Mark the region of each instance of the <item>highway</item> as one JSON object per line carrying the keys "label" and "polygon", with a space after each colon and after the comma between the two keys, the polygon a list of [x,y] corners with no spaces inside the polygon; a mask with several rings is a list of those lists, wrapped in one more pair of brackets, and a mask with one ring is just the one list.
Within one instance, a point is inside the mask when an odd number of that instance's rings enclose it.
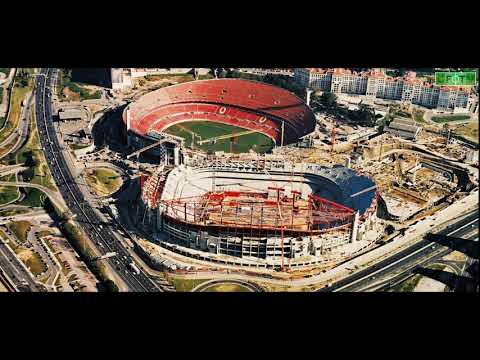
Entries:
{"label": "highway", "polygon": [[47,291],[41,289],[31,273],[26,269],[24,264],[15,255],[9,247],[2,240],[0,243],[0,275],[5,278],[8,277],[8,280],[13,283],[18,291],[23,292],[30,292]]}
{"label": "highway", "polygon": [[105,260],[125,283],[130,291],[141,292],[155,292],[162,291],[157,284],[148,277],[140,266],[136,264],[141,271],[138,275],[130,269],[129,264],[134,260],[109,227],[101,225],[101,221],[95,211],[86,200],[75,181],[72,175],[60,146],[53,124],[51,96],[51,89],[56,77],[56,69],[47,68],[40,71],[40,76],[36,77],[35,95],[36,107],[36,119],[41,142],[50,170],[62,196],[78,223],[93,242],[98,245],[96,249],[102,256],[108,252],[116,252],[118,257]]}
{"label": "highway", "polygon": [[[12,143],[15,139],[15,144],[4,154],[0,156],[0,159],[6,158],[9,154],[14,153],[20,149],[23,145],[28,137],[29,131],[29,116],[32,102],[33,98],[33,93],[28,93],[25,97],[25,106],[21,108],[21,113],[18,121],[17,128],[0,144],[0,148],[6,147],[7,145]],[[7,122],[5,120],[4,127]]]}
{"label": "highway", "polygon": [[[447,247],[430,243],[422,249],[406,259],[392,271],[382,271],[374,275],[374,279],[370,278],[355,284],[347,289],[341,291],[386,291],[409,278],[415,274],[415,269],[419,267],[421,268],[440,260],[445,256],[452,252],[453,250]],[[468,240],[472,240],[474,238],[478,238],[478,227],[475,228],[475,235],[466,235],[472,232],[472,224],[468,224],[466,228],[455,230],[455,236],[461,236]]]}
{"label": "highway", "polygon": [[[447,254],[450,249],[446,249],[426,238],[374,265],[353,274],[327,287],[317,290],[319,292],[352,291],[358,291],[368,286],[374,282],[377,282],[379,278],[395,271],[403,267],[406,271],[410,271],[424,258],[429,255],[443,253],[442,257]],[[460,237],[472,231],[474,227],[478,227],[479,210],[475,209],[474,211],[454,224],[437,233],[439,234]],[[395,276],[402,276],[402,272]]]}

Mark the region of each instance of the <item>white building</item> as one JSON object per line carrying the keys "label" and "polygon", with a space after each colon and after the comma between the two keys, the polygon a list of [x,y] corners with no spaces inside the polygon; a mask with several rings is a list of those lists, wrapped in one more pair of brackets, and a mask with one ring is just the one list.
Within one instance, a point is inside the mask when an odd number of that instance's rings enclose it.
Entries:
{"label": "white building", "polygon": [[382,69],[373,69],[372,71],[359,73],[346,69],[296,68],[294,72],[294,81],[300,85],[313,90],[329,91],[337,93],[364,95],[370,98],[376,98],[390,100],[398,100],[438,110],[460,112],[469,111],[475,113],[478,109],[478,101],[469,98],[470,90],[457,87],[440,87],[416,78],[416,72],[409,72],[403,77],[394,78],[386,75]]}
{"label": "white building", "polygon": [[315,91],[330,91],[331,88],[332,76],[333,71],[329,69],[313,68],[295,68],[294,71],[294,81],[298,84],[305,87],[305,88],[309,88]]}
{"label": "white building", "polygon": [[132,87],[132,78],[129,69],[119,68],[111,68],[111,79],[112,89],[115,90],[122,91],[124,90]]}
{"label": "white building", "polygon": [[438,101],[437,105],[437,109],[448,111],[449,110],[463,110],[467,111],[468,105],[469,93],[465,89],[453,87],[442,87],[440,89]]}
{"label": "white building", "polygon": [[340,93],[353,94],[364,95],[366,94],[368,78],[366,73],[355,73],[349,70],[341,69],[335,69],[332,76],[331,91],[335,93]]}

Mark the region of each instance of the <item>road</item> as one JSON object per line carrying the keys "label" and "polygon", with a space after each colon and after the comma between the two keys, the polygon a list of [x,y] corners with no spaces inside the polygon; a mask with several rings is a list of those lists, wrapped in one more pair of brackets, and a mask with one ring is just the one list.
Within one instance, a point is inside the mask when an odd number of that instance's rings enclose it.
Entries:
{"label": "road", "polygon": [[16,164],[18,165],[13,165],[1,166],[0,169],[0,176],[4,176],[12,174],[15,174],[29,169],[29,167],[27,167],[22,164]]}
{"label": "road", "polygon": [[[319,292],[342,291],[357,291],[367,287],[373,282],[378,282],[378,278],[393,272],[397,269],[403,267],[409,269],[413,267],[424,257],[429,255],[434,251],[438,251],[439,245],[436,245],[430,240],[425,239],[420,241],[400,252],[383,260],[376,264],[366,269],[353,274],[327,287],[318,290]],[[454,224],[439,232],[437,234],[459,237],[472,230],[472,225],[478,227],[479,210],[478,208]],[[431,248],[433,244],[436,248]]]}
{"label": "road", "polygon": [[[22,146],[28,135],[29,125],[28,116],[30,112],[31,106],[33,99],[33,92],[28,92],[25,97],[25,106],[21,108],[21,112],[17,126],[16,130],[15,130],[4,140],[0,143],[0,147],[4,147],[10,143],[16,138],[18,138],[14,146],[5,154],[1,157],[4,157],[10,153],[15,152]],[[5,121],[5,126],[7,123]]]}
{"label": "road", "polygon": [[0,243],[0,272],[2,272],[4,276],[7,275],[9,280],[13,283],[18,291],[23,292],[32,292],[45,291],[39,285],[36,281],[32,274],[28,271],[23,263],[18,259],[10,248],[2,240]]}
{"label": "road", "polygon": [[54,126],[52,117],[51,90],[56,78],[57,69],[43,68],[37,77],[35,90],[36,102],[36,118],[41,142],[50,170],[62,196],[78,223],[91,240],[95,243],[97,252],[102,255],[108,252],[116,252],[118,257],[105,260],[116,273],[124,282],[130,291],[142,292],[149,291],[163,291],[145,273],[137,263],[141,271],[138,275],[130,269],[129,264],[134,260],[116,236],[108,226],[103,226],[97,213],[86,200],[71,172],[61,148]]}
{"label": "road", "polygon": [[63,198],[56,192],[44,186],[37,184],[27,182],[23,182],[15,181],[17,182],[0,181],[0,186],[22,187],[36,188],[46,194],[52,202],[56,206],[62,211],[67,211],[69,208],[63,200]]}

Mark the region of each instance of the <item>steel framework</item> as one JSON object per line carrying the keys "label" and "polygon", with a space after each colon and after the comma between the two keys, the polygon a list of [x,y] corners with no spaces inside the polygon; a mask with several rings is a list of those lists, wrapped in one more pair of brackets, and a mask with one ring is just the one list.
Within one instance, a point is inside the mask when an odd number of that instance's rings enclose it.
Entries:
{"label": "steel framework", "polygon": [[209,192],[199,196],[166,200],[158,200],[158,204],[161,208],[164,215],[172,219],[182,222],[203,227],[234,228],[244,231],[284,231],[290,233],[301,233],[322,232],[328,229],[351,224],[354,214],[352,209],[314,195],[309,195],[307,199],[301,199],[299,192],[292,192],[291,196],[286,196],[282,194],[284,190],[280,188],[270,189],[276,191],[276,195],[269,198],[267,193],[257,192],[224,191],[220,192]]}

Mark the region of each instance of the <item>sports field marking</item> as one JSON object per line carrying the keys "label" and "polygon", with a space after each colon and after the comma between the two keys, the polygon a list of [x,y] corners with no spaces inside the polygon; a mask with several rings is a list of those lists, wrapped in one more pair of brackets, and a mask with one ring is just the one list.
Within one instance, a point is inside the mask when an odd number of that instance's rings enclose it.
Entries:
{"label": "sports field marking", "polygon": [[221,140],[230,138],[235,137],[239,137],[244,135],[248,135],[256,132],[258,131],[252,130],[247,130],[249,131],[245,131],[231,134],[227,134],[210,138],[208,139],[198,141],[198,144],[201,145],[207,142]]}

